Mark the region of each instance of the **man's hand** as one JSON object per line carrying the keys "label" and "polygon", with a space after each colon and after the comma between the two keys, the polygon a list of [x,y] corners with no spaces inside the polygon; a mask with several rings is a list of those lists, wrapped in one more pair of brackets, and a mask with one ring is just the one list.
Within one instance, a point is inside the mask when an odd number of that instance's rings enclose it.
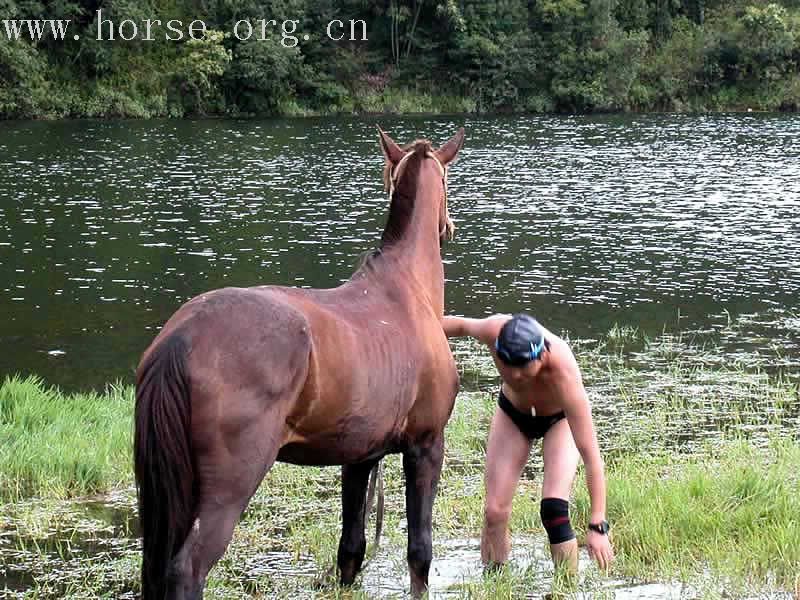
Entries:
{"label": "man's hand", "polygon": [[586,544],[589,556],[595,560],[601,570],[606,571],[615,557],[613,551],[608,534],[602,534],[593,530],[589,530],[586,539]]}

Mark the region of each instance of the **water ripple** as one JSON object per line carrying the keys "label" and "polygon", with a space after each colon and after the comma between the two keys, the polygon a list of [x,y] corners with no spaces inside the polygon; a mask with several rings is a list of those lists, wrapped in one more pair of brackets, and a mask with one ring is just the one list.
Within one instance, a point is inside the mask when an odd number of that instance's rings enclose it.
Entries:
{"label": "water ripple", "polygon": [[[46,372],[62,383],[102,382],[113,376],[128,377],[156,322],[161,324],[185,300],[212,287],[274,283],[329,287],[346,280],[362,254],[376,245],[387,214],[374,124],[350,118],[260,121],[183,121],[23,123],[0,123],[4,149],[0,162],[0,309],[9,316],[1,335],[18,349],[0,360],[0,370]],[[621,321],[656,333],[666,322],[707,323],[710,315],[796,308],[800,282],[800,119],[793,116],[748,115],[469,118],[466,123],[431,118],[386,120],[381,125],[401,142],[424,136],[439,143],[464,124],[468,140],[450,174],[450,210],[458,228],[456,239],[445,248],[448,311],[474,315],[525,309],[578,336],[591,335]],[[55,365],[43,358],[51,348],[86,347],[85,353]],[[98,341],[82,331],[109,331],[112,324],[116,332]]]}

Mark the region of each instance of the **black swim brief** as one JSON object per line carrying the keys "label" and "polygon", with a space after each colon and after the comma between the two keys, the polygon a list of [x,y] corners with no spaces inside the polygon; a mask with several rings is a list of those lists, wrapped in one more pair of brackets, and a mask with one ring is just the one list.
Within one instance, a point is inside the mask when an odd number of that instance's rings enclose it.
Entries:
{"label": "black swim brief", "polygon": [[498,398],[498,405],[509,417],[524,435],[531,439],[536,439],[543,438],[547,431],[556,423],[566,417],[563,411],[552,415],[542,416],[535,416],[521,412],[510,402],[501,389]]}

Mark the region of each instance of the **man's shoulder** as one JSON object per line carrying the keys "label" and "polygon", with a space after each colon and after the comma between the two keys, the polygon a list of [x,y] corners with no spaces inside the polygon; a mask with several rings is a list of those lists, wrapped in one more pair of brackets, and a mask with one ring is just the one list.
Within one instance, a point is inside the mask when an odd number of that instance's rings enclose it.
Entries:
{"label": "man's shoulder", "polygon": [[568,343],[563,339],[559,336],[550,330],[543,326],[542,328],[545,338],[551,349],[556,349],[560,352],[565,350],[571,354],[571,350]]}
{"label": "man's shoulder", "polygon": [[556,370],[566,372],[573,372],[579,369],[576,358],[568,342],[555,334],[548,332],[547,339],[550,345],[550,351],[555,360],[553,365]]}

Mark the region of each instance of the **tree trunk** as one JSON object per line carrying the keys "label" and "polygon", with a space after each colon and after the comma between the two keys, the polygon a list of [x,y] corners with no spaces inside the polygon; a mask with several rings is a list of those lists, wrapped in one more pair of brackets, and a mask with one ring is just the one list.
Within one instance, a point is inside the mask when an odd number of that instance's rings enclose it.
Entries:
{"label": "tree trunk", "polygon": [[407,36],[406,56],[407,58],[410,54],[412,43],[413,36],[415,32],[422,7],[424,3],[424,0],[415,0],[415,12],[414,17],[411,28]]}

